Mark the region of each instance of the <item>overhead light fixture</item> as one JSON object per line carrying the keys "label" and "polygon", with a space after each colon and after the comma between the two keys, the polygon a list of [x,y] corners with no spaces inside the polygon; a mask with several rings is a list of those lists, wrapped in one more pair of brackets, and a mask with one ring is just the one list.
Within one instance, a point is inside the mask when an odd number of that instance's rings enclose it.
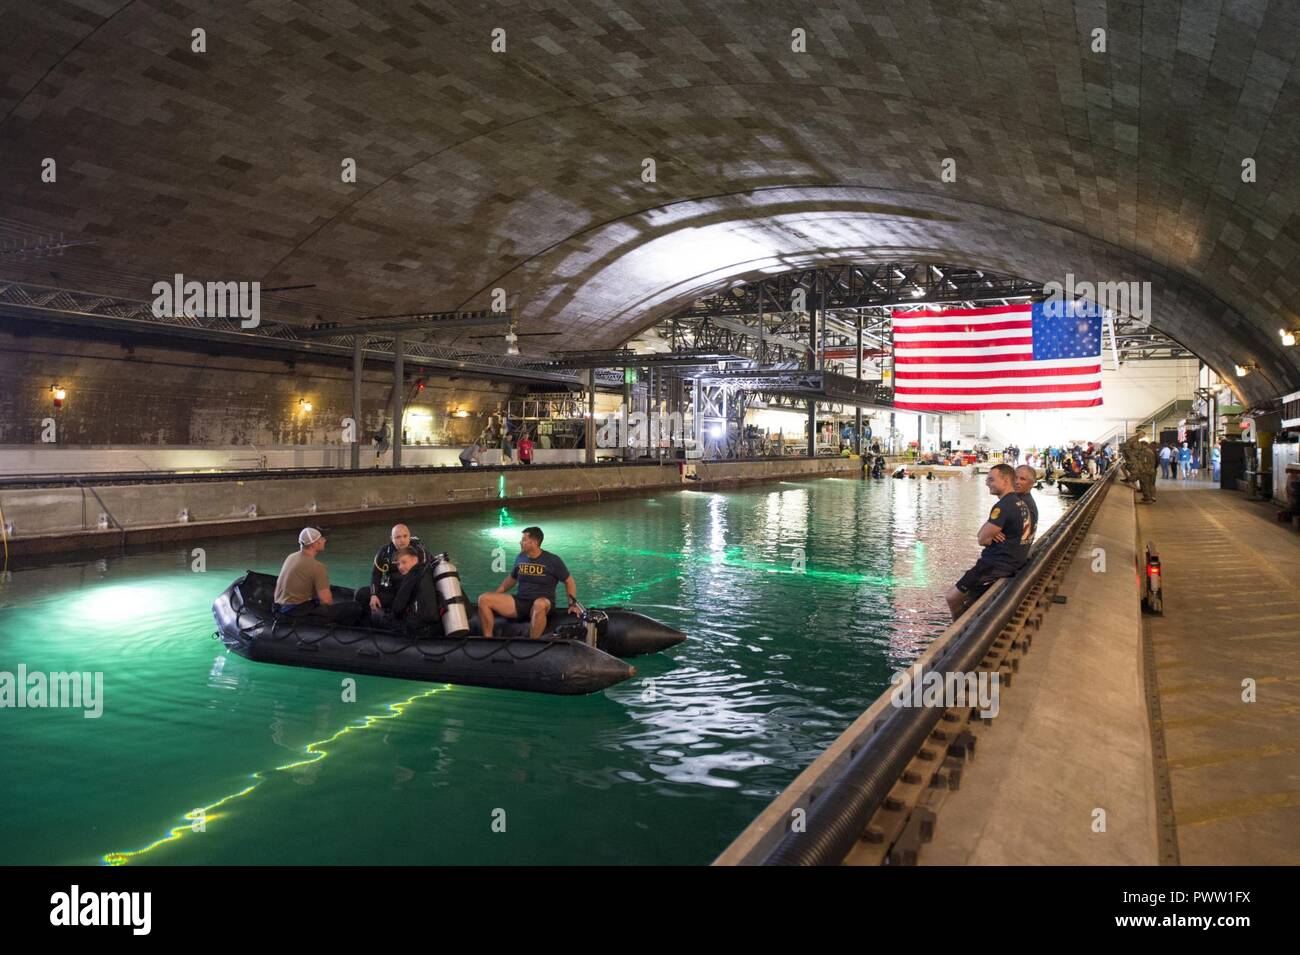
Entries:
{"label": "overhead light fixture", "polygon": [[517,343],[518,339],[516,328],[516,323],[512,320],[504,337],[507,345],[506,355],[518,356],[520,353]]}
{"label": "overhead light fixture", "polygon": [[924,291],[919,286],[914,288],[911,294],[913,298],[918,298],[924,296]]}
{"label": "overhead light fixture", "polygon": [[1279,334],[1281,338],[1282,346],[1291,347],[1296,344],[1296,336],[1295,332],[1284,329],[1279,329]]}
{"label": "overhead light fixture", "polygon": [[1234,368],[1236,376],[1239,378],[1244,378],[1251,372],[1249,367],[1238,364]]}

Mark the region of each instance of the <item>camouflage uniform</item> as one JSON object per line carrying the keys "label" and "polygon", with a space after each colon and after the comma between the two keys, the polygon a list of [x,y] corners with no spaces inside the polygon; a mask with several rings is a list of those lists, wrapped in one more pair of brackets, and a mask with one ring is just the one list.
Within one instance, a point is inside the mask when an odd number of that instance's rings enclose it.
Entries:
{"label": "camouflage uniform", "polygon": [[1137,466],[1136,476],[1143,496],[1142,501],[1148,503],[1154,503],[1154,492],[1156,477],[1156,458],[1154,450],[1148,442],[1139,442],[1135,454],[1136,468]]}
{"label": "camouflage uniform", "polygon": [[1139,470],[1139,447],[1143,446],[1138,432],[1126,439],[1120,447],[1120,451],[1128,481],[1135,481]]}

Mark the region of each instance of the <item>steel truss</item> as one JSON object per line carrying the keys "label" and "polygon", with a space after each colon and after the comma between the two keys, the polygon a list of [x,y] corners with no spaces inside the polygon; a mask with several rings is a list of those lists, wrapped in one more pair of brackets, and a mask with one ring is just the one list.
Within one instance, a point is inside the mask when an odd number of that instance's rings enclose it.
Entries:
{"label": "steel truss", "polygon": [[[37,319],[118,331],[144,332],[158,336],[335,357],[352,356],[353,334],[266,320],[253,329],[242,328],[239,318],[183,315],[155,316],[150,303],[80,291],[0,280],[0,312],[22,319]],[[509,380],[569,384],[580,388],[586,377],[542,359],[481,352],[442,343],[403,339],[402,346],[406,361],[431,368]],[[392,362],[394,330],[365,335],[365,358]],[[598,369],[597,382],[605,386],[622,385],[622,373],[616,370]]]}
{"label": "steel truss", "polygon": [[[914,263],[850,264],[796,270],[706,296],[679,313],[653,327],[650,334],[669,344],[669,352],[707,350],[737,354],[763,366],[794,362],[806,368],[813,353],[815,366],[853,376],[856,372],[857,323],[861,320],[864,357],[870,362],[887,358],[892,352],[891,312],[898,308],[935,306],[976,307],[1042,299],[1044,292],[1040,283],[957,266]],[[1114,316],[1114,343],[1120,361],[1195,357],[1178,344],[1132,316]],[[809,335],[814,316],[818,325],[816,336]],[[1109,332],[1104,345],[1111,345]]]}

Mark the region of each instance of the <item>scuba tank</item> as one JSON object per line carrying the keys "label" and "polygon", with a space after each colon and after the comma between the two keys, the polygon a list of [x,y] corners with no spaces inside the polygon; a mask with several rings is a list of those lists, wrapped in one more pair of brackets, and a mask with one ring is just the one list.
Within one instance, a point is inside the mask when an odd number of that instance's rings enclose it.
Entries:
{"label": "scuba tank", "polygon": [[445,635],[449,637],[463,636],[469,634],[468,613],[468,602],[464,594],[457,569],[445,552],[431,557],[431,568],[442,614],[442,624]]}

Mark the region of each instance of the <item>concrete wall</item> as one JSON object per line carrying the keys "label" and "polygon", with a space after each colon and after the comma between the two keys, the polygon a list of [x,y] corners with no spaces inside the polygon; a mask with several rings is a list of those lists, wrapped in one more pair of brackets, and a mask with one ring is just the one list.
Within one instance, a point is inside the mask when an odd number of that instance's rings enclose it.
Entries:
{"label": "concrete wall", "polygon": [[220,534],[243,534],[319,522],[352,523],[414,515],[438,509],[499,506],[502,494],[509,500],[548,500],[560,503],[681,487],[704,488],[781,478],[857,474],[857,460],[823,457],[765,461],[702,463],[694,465],[700,481],[684,482],[675,463],[659,465],[605,465],[590,467],[483,468],[319,477],[291,477],[238,481],[210,481],[107,485],[95,489],[70,487],[0,489],[0,497],[11,554],[118,547],[124,537],[112,519],[125,528],[128,541],[176,540]]}
{"label": "concrete wall", "polygon": [[[25,335],[0,325],[0,445],[40,446],[45,418],[55,419],[58,447],[115,446],[286,446],[341,443],[343,420],[352,416],[350,367],[210,354],[141,344],[127,345],[68,336]],[[422,419],[407,418],[406,427],[411,436],[428,425],[450,445],[464,446],[483,429],[487,416],[505,399],[511,386],[485,381],[423,374],[417,361],[407,360],[408,413],[430,415]],[[373,432],[384,418],[392,387],[392,371],[372,366],[363,375],[363,436]],[[68,393],[62,409],[54,408],[49,388],[57,383]],[[472,412],[467,418],[453,418],[447,413],[457,408]],[[413,390],[422,374],[428,384],[422,393]],[[300,399],[313,405],[310,414],[300,411]]]}
{"label": "concrete wall", "polygon": [[[124,472],[173,471],[248,471],[299,468],[350,468],[350,448],[344,444],[288,446],[159,447],[142,445],[102,448],[67,448],[22,445],[0,447],[0,476],[98,474]],[[457,467],[461,447],[407,446],[402,451],[404,466]],[[536,449],[533,456],[536,464],[582,463],[586,460],[583,449]],[[369,442],[362,447],[361,467],[368,470],[391,466],[391,450],[378,457]],[[501,465],[501,449],[484,449],[479,464]],[[617,451],[598,450],[598,459],[617,457]]]}

